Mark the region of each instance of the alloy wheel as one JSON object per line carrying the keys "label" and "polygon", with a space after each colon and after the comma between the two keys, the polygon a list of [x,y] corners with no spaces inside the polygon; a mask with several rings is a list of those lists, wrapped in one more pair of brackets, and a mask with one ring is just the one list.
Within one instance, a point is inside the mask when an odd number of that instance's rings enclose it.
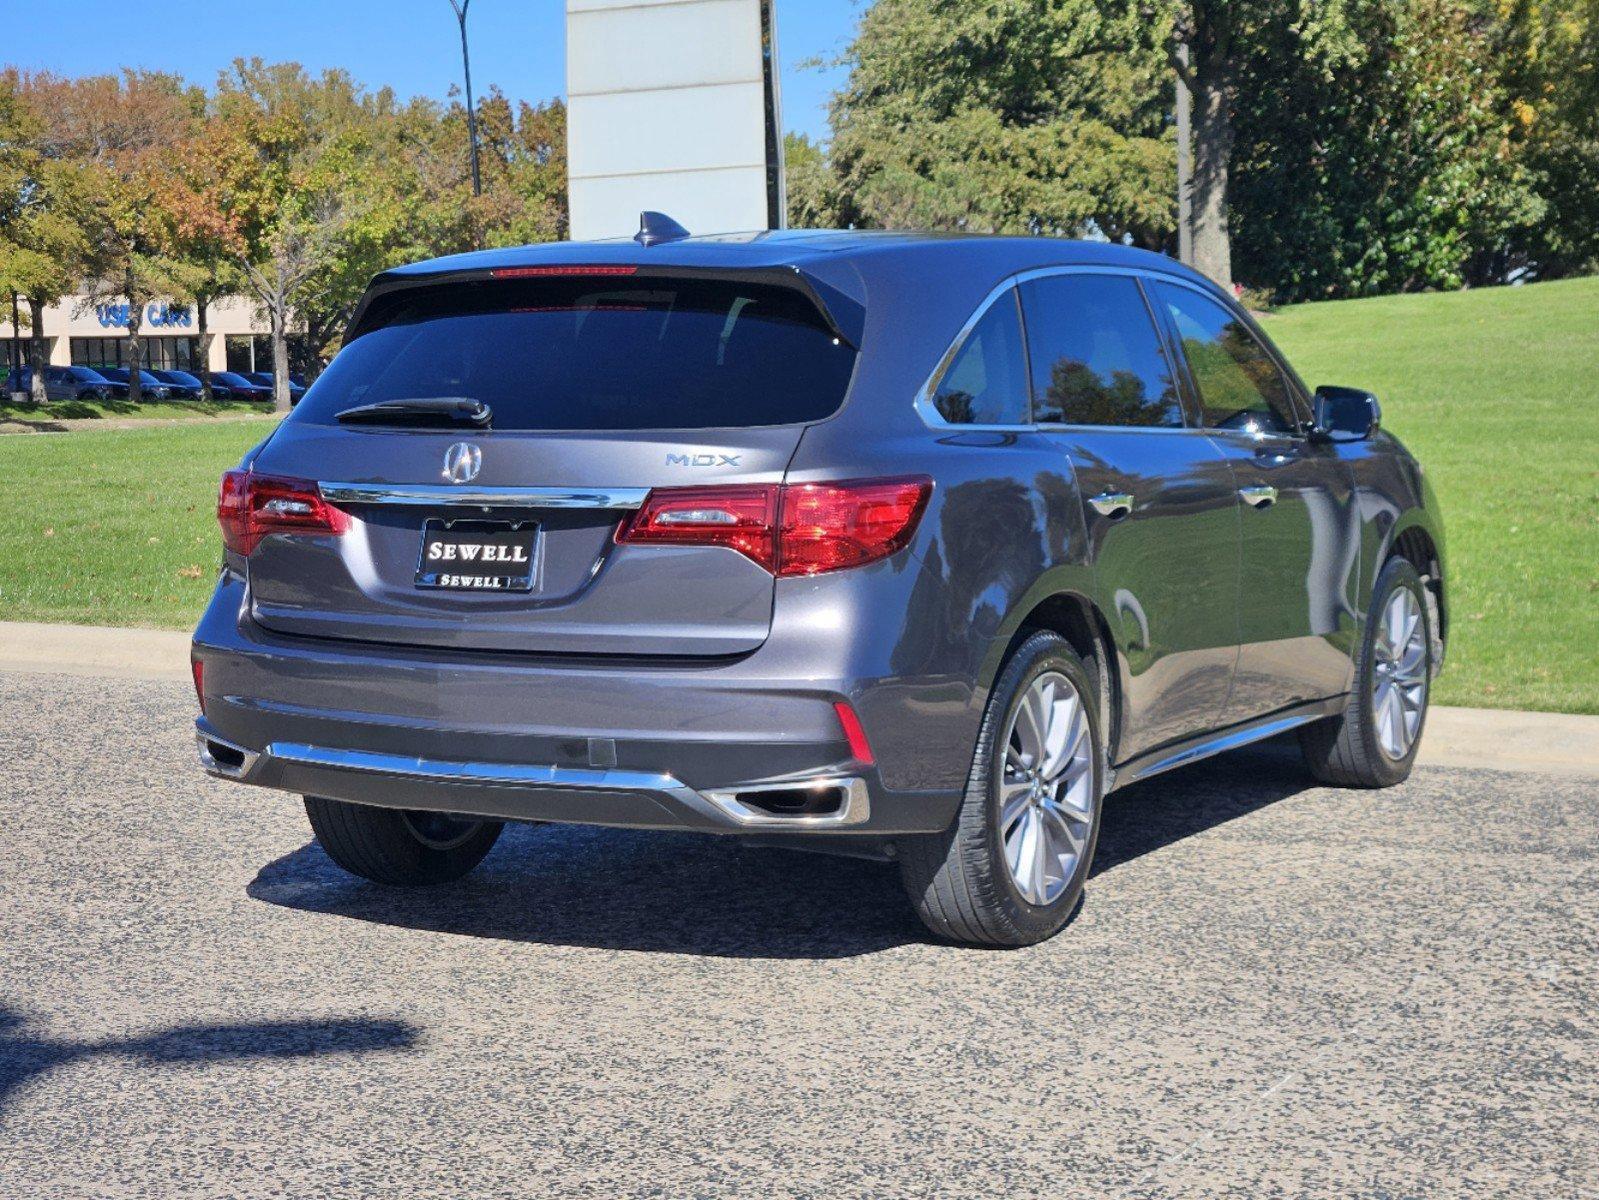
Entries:
{"label": "alloy wheel", "polygon": [[1030,904],[1044,907],[1060,896],[1074,876],[1089,839],[1094,818],[1093,743],[1082,698],[1066,676],[1054,671],[1042,674],[1030,684],[1010,718],[999,782],[999,827],[1007,869],[1018,891]]}
{"label": "alloy wheel", "polygon": [[1407,587],[1399,587],[1390,596],[1374,639],[1375,665],[1372,689],[1373,717],[1379,745],[1385,756],[1396,762],[1405,758],[1417,738],[1427,700],[1428,677],[1427,636],[1417,596]]}

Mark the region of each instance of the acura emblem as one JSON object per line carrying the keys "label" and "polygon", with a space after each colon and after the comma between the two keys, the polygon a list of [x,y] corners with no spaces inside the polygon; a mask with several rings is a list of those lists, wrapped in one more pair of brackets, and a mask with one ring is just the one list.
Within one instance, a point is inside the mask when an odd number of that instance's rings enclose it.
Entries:
{"label": "acura emblem", "polygon": [[466,442],[457,442],[448,448],[444,457],[443,476],[451,482],[459,484],[467,483],[476,478],[480,471],[482,457],[480,448],[474,444]]}

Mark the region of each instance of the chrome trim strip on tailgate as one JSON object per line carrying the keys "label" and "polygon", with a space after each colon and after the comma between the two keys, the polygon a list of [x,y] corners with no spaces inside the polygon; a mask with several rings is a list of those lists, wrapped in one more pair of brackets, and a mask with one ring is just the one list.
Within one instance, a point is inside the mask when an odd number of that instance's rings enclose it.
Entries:
{"label": "chrome trim strip on tailgate", "polygon": [[318,488],[323,498],[332,503],[389,504],[428,506],[458,506],[484,508],[621,509],[637,509],[644,503],[649,488],[610,488],[582,489],[544,486],[516,487],[468,487],[447,485],[320,482]]}

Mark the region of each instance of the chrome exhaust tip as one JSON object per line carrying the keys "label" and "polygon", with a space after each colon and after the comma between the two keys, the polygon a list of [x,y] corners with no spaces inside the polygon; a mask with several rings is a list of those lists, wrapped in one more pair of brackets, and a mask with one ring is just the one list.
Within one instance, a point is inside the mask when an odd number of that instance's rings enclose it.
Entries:
{"label": "chrome exhaust tip", "polygon": [[197,723],[195,733],[198,757],[202,768],[209,774],[220,778],[237,781],[249,776],[260,755],[217,736]]}
{"label": "chrome exhaust tip", "polygon": [[750,828],[790,828],[805,829],[846,827],[864,823],[869,818],[869,797],[865,781],[857,777],[830,777],[752,784],[743,787],[703,792],[706,798],[737,825]]}

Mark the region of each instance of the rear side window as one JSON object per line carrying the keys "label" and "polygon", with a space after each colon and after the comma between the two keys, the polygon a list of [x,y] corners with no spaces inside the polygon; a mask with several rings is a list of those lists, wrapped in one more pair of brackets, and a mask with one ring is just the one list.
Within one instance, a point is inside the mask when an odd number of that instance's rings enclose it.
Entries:
{"label": "rear side window", "polygon": [[836,412],[845,396],[857,354],[831,332],[812,302],[794,289],[718,281],[579,277],[444,285],[401,296],[376,327],[345,346],[296,407],[290,419],[330,425],[345,408],[403,399],[460,397],[488,403],[496,430],[627,430],[767,426],[816,421]]}
{"label": "rear side window", "polygon": [[1178,391],[1153,320],[1136,280],[1127,276],[1068,274],[1034,279],[1023,285],[1037,422],[1101,426],[1179,427],[1185,423]]}
{"label": "rear side window", "polygon": [[1185,288],[1159,283],[1154,288],[1171,315],[1201,401],[1205,427],[1254,433],[1269,432],[1291,433],[1297,430],[1298,420],[1283,373],[1245,324],[1221,305]]}
{"label": "rear side window", "polygon": [[934,406],[945,421],[952,424],[1021,425],[1029,422],[1029,399],[1019,313],[1014,289],[995,300],[965,338],[941,377],[933,398]]}

